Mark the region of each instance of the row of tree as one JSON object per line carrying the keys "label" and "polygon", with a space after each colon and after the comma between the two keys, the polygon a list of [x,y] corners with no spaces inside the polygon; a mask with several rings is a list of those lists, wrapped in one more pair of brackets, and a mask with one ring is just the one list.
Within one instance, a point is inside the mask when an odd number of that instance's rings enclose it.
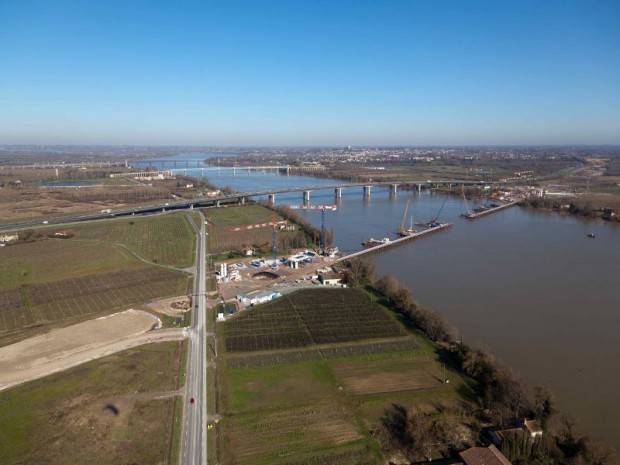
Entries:
{"label": "row of tree", "polygon": [[461,341],[457,332],[439,312],[422,307],[415,302],[410,291],[390,273],[377,280],[374,262],[357,258],[348,261],[345,276],[349,286],[360,286],[380,294],[394,310],[400,314],[407,324],[420,330],[438,344],[440,356],[451,366],[472,379],[476,397],[475,403],[464,402],[462,410],[444,409],[441,414],[411,413],[403,405],[394,404],[385,411],[381,425],[375,433],[386,450],[398,450],[413,458],[423,457],[430,460],[431,448],[436,448],[448,455],[475,443],[480,430],[478,419],[502,426],[510,425],[516,419],[527,417],[537,419],[546,432],[542,440],[535,443],[516,440],[506,443],[507,453],[515,465],[536,464],[544,465],[577,463],[598,465],[616,463],[613,449],[576,433],[575,423],[570,418],[564,417],[559,428],[551,435],[550,420],[556,412],[554,396],[546,387],[531,388],[511,369],[496,359],[485,348],[469,346]]}
{"label": "row of tree", "polygon": [[[319,245],[322,231],[315,227],[300,214],[287,206],[272,204],[268,202],[261,202],[262,205],[278,213],[282,217],[293,223],[297,224],[306,235],[310,239],[314,245]],[[326,231],[325,244],[329,245],[333,244],[333,230]]]}

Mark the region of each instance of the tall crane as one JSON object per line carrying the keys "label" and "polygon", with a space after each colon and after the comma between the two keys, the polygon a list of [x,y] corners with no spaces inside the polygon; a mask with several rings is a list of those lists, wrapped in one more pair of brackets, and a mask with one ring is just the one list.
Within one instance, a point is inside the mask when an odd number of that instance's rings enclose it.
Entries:
{"label": "tall crane", "polygon": [[277,244],[276,246],[277,240],[276,234],[277,228],[276,217],[274,212],[273,219],[272,239],[273,243],[272,245],[273,251],[273,262],[272,267],[273,269],[277,268]]}
{"label": "tall crane", "polygon": [[292,209],[313,210],[321,210],[321,238],[320,249],[322,253],[324,253],[326,244],[325,243],[325,211],[328,210],[334,211],[337,210],[337,205],[287,205],[287,207]]}

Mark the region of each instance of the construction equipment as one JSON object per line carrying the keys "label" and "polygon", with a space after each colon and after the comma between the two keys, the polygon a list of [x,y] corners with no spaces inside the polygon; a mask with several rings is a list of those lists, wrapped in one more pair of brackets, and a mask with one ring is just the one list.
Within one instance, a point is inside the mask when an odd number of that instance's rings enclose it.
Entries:
{"label": "construction equipment", "polygon": [[405,227],[405,222],[408,209],[409,205],[409,199],[406,204],[401,222],[401,224],[397,231],[399,235],[403,237],[408,236],[417,232],[417,231],[413,229],[413,221],[411,216],[410,222],[410,226],[407,230]]}
{"label": "construction equipment", "polygon": [[272,228],[273,234],[272,232],[273,236],[272,238],[273,242],[272,248],[273,246],[273,261],[272,268],[275,269],[277,268],[277,249],[276,240],[277,242],[276,233],[277,229],[276,228],[276,218],[274,213],[272,222],[273,224],[273,230]]}
{"label": "construction equipment", "polygon": [[461,186],[461,192],[464,203],[465,203],[466,213],[460,215],[466,218],[474,218],[475,216],[474,212],[469,208],[465,194],[464,188],[465,187]]}
{"label": "construction equipment", "polygon": [[429,222],[425,223],[415,223],[420,226],[425,226],[429,228],[434,228],[442,225],[438,221],[439,217],[443,209],[448,198],[448,196],[444,196],[444,199],[437,214],[435,218],[431,219]]}
{"label": "construction equipment", "polygon": [[287,207],[292,209],[313,210],[321,210],[321,236],[320,249],[321,253],[324,253],[326,248],[325,239],[325,211],[328,210],[334,211],[337,210],[337,205],[287,205]]}

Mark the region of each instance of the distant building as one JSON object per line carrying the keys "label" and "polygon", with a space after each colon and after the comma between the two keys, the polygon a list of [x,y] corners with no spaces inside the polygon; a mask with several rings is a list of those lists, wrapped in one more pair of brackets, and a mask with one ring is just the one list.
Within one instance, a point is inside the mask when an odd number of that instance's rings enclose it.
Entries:
{"label": "distant building", "polygon": [[273,291],[257,291],[259,290],[237,295],[237,298],[240,302],[250,306],[252,306],[267,302],[281,297],[281,293]]}
{"label": "distant building", "polygon": [[337,286],[341,284],[345,276],[341,273],[332,272],[330,273],[319,274],[319,280],[323,285],[328,286]]}
{"label": "distant building", "polygon": [[325,248],[324,253],[327,256],[332,258],[336,256],[336,255],[339,251],[338,247],[334,246],[330,247]]}
{"label": "distant building", "polygon": [[110,178],[123,178],[127,177],[135,179],[152,180],[157,180],[172,179],[174,178],[172,170],[164,170],[160,171],[152,171],[130,172],[116,173],[110,174]]}
{"label": "distant building", "polygon": [[541,426],[539,422],[535,420],[529,420],[526,419],[523,421],[523,425],[525,429],[529,434],[531,438],[541,437],[543,435],[543,431]]}
{"label": "distant building", "polygon": [[487,447],[472,447],[458,454],[466,465],[513,465],[493,444]]}
{"label": "distant building", "polygon": [[219,266],[219,275],[222,277],[226,277],[228,274],[228,267],[226,263],[221,263]]}

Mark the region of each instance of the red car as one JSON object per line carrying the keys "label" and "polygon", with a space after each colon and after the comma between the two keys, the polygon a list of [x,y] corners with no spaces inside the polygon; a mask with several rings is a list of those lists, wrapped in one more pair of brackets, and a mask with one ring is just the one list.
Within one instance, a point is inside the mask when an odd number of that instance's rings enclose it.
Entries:
{"label": "red car", "polygon": [[190,403],[193,404],[195,403],[195,398],[193,397],[190,398]]}

